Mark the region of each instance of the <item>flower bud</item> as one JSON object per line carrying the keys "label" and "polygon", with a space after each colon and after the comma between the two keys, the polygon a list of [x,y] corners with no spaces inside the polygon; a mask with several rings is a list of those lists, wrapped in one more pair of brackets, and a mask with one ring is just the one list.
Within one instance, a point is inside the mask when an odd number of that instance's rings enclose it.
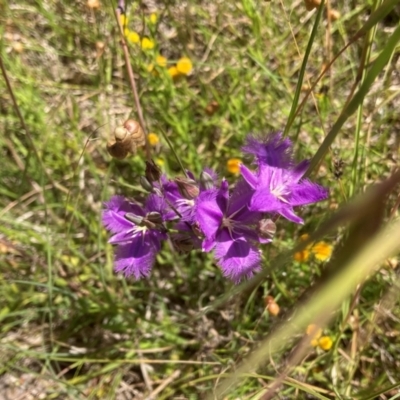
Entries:
{"label": "flower bud", "polygon": [[213,179],[210,174],[205,171],[202,171],[200,177],[200,181],[202,188],[204,188],[206,190],[212,189],[214,187],[214,183]]}
{"label": "flower bud", "polygon": [[150,182],[154,182],[159,180],[161,176],[161,169],[157,166],[153,160],[149,160],[151,161],[146,161],[146,166],[145,175],[146,179]]}
{"label": "flower bud", "polygon": [[199,188],[197,184],[194,180],[187,178],[180,178],[178,177],[173,180],[177,183],[179,192],[185,199],[192,200],[198,196],[199,194]]}
{"label": "flower bud", "polygon": [[154,211],[147,213],[147,214],[145,219],[157,225],[161,225],[163,221],[162,218],[161,214],[158,212]]}
{"label": "flower bud", "polygon": [[143,189],[150,193],[153,192],[153,188],[154,189],[152,185],[145,176],[140,176],[139,180],[141,185]]}
{"label": "flower bud", "polygon": [[143,221],[144,218],[142,216],[138,216],[132,213],[126,213],[125,216],[126,219],[131,222],[135,223],[137,225],[141,225]]}
{"label": "flower bud", "polygon": [[258,235],[261,237],[265,239],[272,239],[274,236],[276,232],[276,226],[274,222],[270,219],[263,219],[258,222]]}

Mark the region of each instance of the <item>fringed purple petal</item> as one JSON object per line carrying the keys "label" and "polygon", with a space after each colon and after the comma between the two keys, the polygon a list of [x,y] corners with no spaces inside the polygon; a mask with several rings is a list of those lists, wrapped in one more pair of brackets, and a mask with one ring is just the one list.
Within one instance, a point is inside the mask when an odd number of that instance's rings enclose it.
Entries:
{"label": "fringed purple petal", "polygon": [[137,280],[143,277],[148,277],[155,260],[156,255],[160,248],[160,243],[156,237],[151,235],[144,235],[146,237],[138,236],[131,242],[118,246],[116,250],[115,259],[115,272],[122,272],[127,277],[134,276]]}
{"label": "fringed purple petal", "polygon": [[278,213],[287,219],[291,221],[299,224],[303,224],[304,223],[303,219],[299,217],[296,215],[291,207],[285,207],[287,208],[282,208],[282,209],[278,211]]}
{"label": "fringed purple petal", "polygon": [[212,189],[207,191],[201,192],[197,199],[195,207],[194,216],[195,221],[199,224],[200,228],[204,234],[208,239],[213,239],[222,221],[223,215],[224,210],[221,210],[220,205],[217,201],[219,190]]}
{"label": "fringed purple petal", "polygon": [[222,270],[224,275],[232,279],[235,283],[239,283],[243,279],[248,279],[256,272],[260,270],[261,256],[259,251],[255,245],[241,237],[232,239],[227,229],[224,229],[218,237],[218,240],[216,246],[215,255]]}
{"label": "fringed purple petal", "polygon": [[299,183],[290,186],[291,191],[290,194],[290,205],[294,207],[295,206],[300,206],[318,202],[326,199],[329,193],[327,189],[323,187],[313,183],[307,180],[304,180]]}
{"label": "fringed purple petal", "polygon": [[257,174],[252,171],[242,164],[240,164],[240,170],[241,174],[244,179],[252,189],[255,189],[257,187],[258,183],[258,178]]}
{"label": "fringed purple petal", "polygon": [[290,167],[292,164],[292,143],[289,138],[284,138],[281,132],[271,134],[266,137],[258,137],[260,136],[249,135],[246,140],[246,145],[241,149],[246,153],[251,154],[255,156],[259,165],[264,164],[275,167],[284,168]]}
{"label": "fringed purple petal", "polygon": [[272,194],[268,188],[259,188],[254,194],[251,201],[249,208],[252,211],[256,212],[271,213],[278,212],[286,205]]}
{"label": "fringed purple petal", "polygon": [[132,223],[125,218],[125,214],[129,212],[138,215],[143,216],[144,212],[140,207],[129,202],[122,196],[113,196],[108,202],[104,203],[105,209],[102,215],[102,220],[104,227],[113,233],[117,233],[131,228]]}
{"label": "fringed purple petal", "polygon": [[310,163],[310,161],[308,160],[303,160],[290,171],[291,173],[293,182],[297,182],[303,177],[307,170]]}

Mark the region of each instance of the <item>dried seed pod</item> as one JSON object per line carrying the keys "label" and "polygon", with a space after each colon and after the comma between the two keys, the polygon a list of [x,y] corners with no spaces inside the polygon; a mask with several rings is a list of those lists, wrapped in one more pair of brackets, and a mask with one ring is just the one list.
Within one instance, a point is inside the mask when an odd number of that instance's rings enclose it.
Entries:
{"label": "dried seed pod", "polygon": [[310,11],[319,6],[321,2],[321,0],[304,0],[305,5],[307,10]]}
{"label": "dried seed pod", "polygon": [[276,316],[278,315],[280,311],[280,307],[279,306],[276,302],[273,296],[266,296],[265,299],[266,308],[268,312],[271,316]]}
{"label": "dried seed pod", "polygon": [[333,9],[331,9],[329,13],[329,17],[332,21],[336,21],[337,20],[341,17],[341,13],[337,10]]}
{"label": "dried seed pod", "polygon": [[135,154],[137,147],[145,145],[145,139],[143,131],[139,123],[131,119],[129,119],[121,126],[116,127],[114,131],[114,138],[107,143],[107,149],[110,155],[118,159],[124,159],[129,154]]}
{"label": "dried seed pod", "polygon": [[220,107],[219,103],[215,100],[213,100],[209,102],[205,109],[206,114],[210,116],[211,116],[216,112],[217,112]]}

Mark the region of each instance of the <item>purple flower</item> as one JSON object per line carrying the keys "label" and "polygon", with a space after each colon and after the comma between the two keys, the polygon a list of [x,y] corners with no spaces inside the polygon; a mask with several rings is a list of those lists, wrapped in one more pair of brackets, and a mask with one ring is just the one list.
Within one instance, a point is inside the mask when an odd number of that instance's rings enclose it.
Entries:
{"label": "purple flower", "polygon": [[271,241],[258,235],[256,226],[262,217],[261,213],[251,211],[246,207],[248,188],[246,182],[240,181],[236,186],[230,198],[228,184],[224,179],[219,189],[215,188],[204,191],[197,198],[195,209],[195,219],[203,233],[205,237],[202,245],[203,251],[208,252],[215,248],[215,256],[224,274],[237,283],[243,278],[250,278],[254,272],[260,270],[261,257],[260,252],[256,246],[257,242],[265,243]]}
{"label": "purple flower", "polygon": [[272,213],[277,213],[290,220],[296,223],[303,223],[303,220],[294,213],[293,207],[314,203],[328,198],[328,190],[307,180],[302,178],[308,167],[308,161],[303,161],[296,166],[289,168],[280,168],[271,166],[260,162],[257,172],[253,172],[243,165],[241,165],[241,173],[253,192],[249,205],[250,210],[254,211]]}
{"label": "purple flower", "polygon": [[103,225],[114,235],[110,238],[109,243],[118,244],[115,255],[115,272],[123,272],[126,277],[133,275],[136,279],[148,276],[154,263],[156,255],[161,250],[161,241],[166,239],[166,231],[162,222],[170,220],[174,217],[174,213],[168,209],[164,199],[154,194],[150,194],[143,208],[136,204],[130,202],[121,196],[115,196],[111,198],[109,202],[105,203],[105,209],[103,212]]}
{"label": "purple flower", "polygon": [[244,152],[255,156],[257,164],[266,164],[274,167],[287,168],[293,165],[292,157],[293,159],[292,152],[293,153],[291,140],[282,136],[282,132],[277,132],[279,133],[271,134],[265,137],[259,137],[252,135],[247,136],[245,145],[242,149]]}
{"label": "purple flower", "polygon": [[217,176],[214,171],[207,168],[202,172],[199,180],[195,180],[194,174],[190,171],[187,171],[188,178],[176,178],[174,182],[169,180],[164,176],[161,177],[161,192],[165,197],[169,204],[173,206],[180,215],[180,220],[193,223],[193,213],[195,202],[195,200],[200,193],[217,185]]}

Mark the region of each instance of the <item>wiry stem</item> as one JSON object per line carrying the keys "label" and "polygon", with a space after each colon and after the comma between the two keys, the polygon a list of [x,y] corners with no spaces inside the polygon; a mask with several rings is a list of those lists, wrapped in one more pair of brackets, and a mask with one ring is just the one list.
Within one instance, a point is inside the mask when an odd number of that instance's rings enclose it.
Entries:
{"label": "wiry stem", "polygon": [[118,6],[115,12],[120,33],[121,39],[121,43],[124,54],[125,62],[131,88],[133,94],[138,116],[140,124],[142,128],[146,138],[145,146],[146,150],[146,158],[151,161],[151,149],[147,137],[147,131],[146,129],[139,97],[133,71],[131,66],[129,52],[120,18],[124,9],[124,1],[119,1]]}

